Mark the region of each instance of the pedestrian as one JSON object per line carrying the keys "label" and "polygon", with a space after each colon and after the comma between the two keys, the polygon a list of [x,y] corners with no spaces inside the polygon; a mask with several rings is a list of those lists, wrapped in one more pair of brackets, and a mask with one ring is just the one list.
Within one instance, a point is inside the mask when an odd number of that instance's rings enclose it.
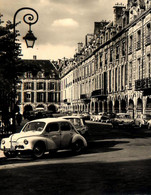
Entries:
{"label": "pedestrian", "polygon": [[22,116],[19,112],[16,117],[17,123],[19,127],[22,121]]}

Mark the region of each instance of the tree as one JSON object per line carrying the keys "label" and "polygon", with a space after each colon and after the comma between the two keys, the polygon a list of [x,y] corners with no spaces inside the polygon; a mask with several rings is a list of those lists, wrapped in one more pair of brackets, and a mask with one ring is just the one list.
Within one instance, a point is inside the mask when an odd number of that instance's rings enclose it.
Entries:
{"label": "tree", "polygon": [[9,109],[12,113],[15,121],[14,115],[15,111],[15,105],[16,89],[16,85],[18,81],[19,76],[23,73],[22,68],[23,63],[22,62],[19,56],[21,52],[20,45],[21,44],[15,43],[15,40],[18,35],[15,31],[15,36],[12,30],[13,28],[12,22],[8,21],[5,26],[0,26],[0,110],[2,110],[2,117],[5,123],[9,122],[8,121],[8,117]]}

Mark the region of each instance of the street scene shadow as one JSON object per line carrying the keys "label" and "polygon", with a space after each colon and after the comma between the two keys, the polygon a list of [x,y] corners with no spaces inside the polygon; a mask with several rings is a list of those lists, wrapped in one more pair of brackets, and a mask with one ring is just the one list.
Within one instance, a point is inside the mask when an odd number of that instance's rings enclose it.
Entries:
{"label": "street scene shadow", "polygon": [[[118,144],[121,144],[130,143],[126,141],[103,141],[99,140],[101,141],[93,141],[88,143],[88,147],[86,148],[82,154],[102,153],[107,152],[112,152],[120,150],[122,150],[122,148],[113,148],[114,146]],[[8,159],[4,157],[2,158],[0,158],[0,165],[10,164],[17,163],[23,163],[37,161],[41,160],[42,159],[33,159],[32,156],[28,155],[29,156],[22,156],[14,158],[10,158]],[[72,157],[77,156],[70,150],[61,150],[59,151],[51,154],[47,153],[44,156],[42,160],[44,159],[63,159]]]}
{"label": "street scene shadow", "polygon": [[93,140],[108,139],[114,139],[131,138],[144,138],[151,137],[151,130],[150,130],[143,128],[123,128],[125,127],[115,128],[113,129],[111,125],[95,124],[95,125],[92,123],[87,123],[87,124],[89,131],[89,141]]}

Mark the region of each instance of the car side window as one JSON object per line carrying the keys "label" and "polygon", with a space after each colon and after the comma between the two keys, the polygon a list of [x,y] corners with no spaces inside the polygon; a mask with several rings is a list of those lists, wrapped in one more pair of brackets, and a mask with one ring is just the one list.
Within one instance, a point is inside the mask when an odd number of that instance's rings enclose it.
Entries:
{"label": "car side window", "polygon": [[58,131],[59,129],[59,124],[57,123],[49,123],[46,128],[46,132]]}
{"label": "car side window", "polygon": [[62,122],[61,125],[61,131],[70,131],[72,129],[70,123],[66,122]]}

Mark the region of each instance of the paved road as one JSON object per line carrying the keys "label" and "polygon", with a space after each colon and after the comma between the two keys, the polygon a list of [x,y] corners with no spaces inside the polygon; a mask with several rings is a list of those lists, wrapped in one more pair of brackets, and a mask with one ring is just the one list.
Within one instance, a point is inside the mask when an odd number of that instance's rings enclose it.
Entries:
{"label": "paved road", "polygon": [[151,159],[151,137],[145,137],[139,138],[141,137],[137,138],[125,138],[103,139],[90,140],[88,144],[88,147],[85,153],[81,155],[77,156],[73,156],[71,152],[69,151],[59,151],[56,156],[54,156],[51,158],[46,154],[44,159],[33,161],[32,162],[30,158],[27,158],[20,160],[20,158],[13,159],[6,159],[4,156],[2,151],[0,151],[0,165],[1,163],[0,169],[14,168],[18,167],[35,165],[46,164],[52,164],[73,163],[100,162],[107,162],[105,163],[112,162],[124,162],[129,161],[144,160]]}
{"label": "paved road", "polygon": [[151,162],[151,131],[137,129],[133,130],[121,129],[113,129],[109,126],[96,123],[88,123],[90,135],[87,151],[83,154],[75,156],[69,151],[60,151],[54,156],[50,157],[46,154],[43,159],[35,160],[28,158],[22,158],[6,159],[0,151],[0,172],[1,170],[0,179],[0,195],[11,194],[17,195],[24,194],[67,194],[110,194],[151,194],[151,182],[150,184],[151,172],[150,166]]}

